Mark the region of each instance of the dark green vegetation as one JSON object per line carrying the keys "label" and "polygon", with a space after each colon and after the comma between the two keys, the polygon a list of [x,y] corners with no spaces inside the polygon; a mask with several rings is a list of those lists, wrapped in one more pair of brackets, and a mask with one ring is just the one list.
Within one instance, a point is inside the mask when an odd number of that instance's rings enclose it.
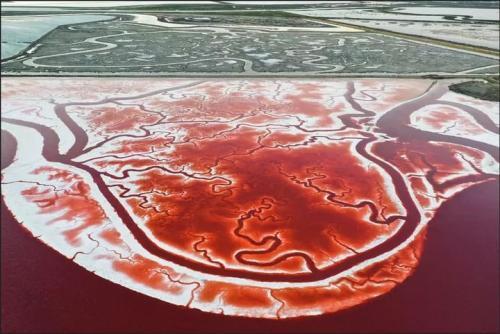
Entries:
{"label": "dark green vegetation", "polygon": [[[219,1],[213,4],[190,3],[120,6],[108,8],[32,8],[24,12],[22,7],[9,8],[2,6],[2,15],[21,14],[104,13],[118,16],[117,21],[60,26],[29,47],[30,52],[2,62],[2,74],[54,74],[59,73],[76,75],[144,73],[174,74],[255,75],[265,74],[308,75],[333,75],[339,73],[350,75],[406,75],[428,77],[442,77],[463,72],[476,76],[496,74],[498,70],[495,50],[379,29],[362,27],[362,33],[359,26],[286,12],[290,9],[367,9],[380,12],[391,12],[394,8],[408,6],[430,7],[435,6],[495,8],[499,1],[404,1],[396,3],[345,3],[341,2],[298,4],[289,3],[252,5]],[[146,14],[158,17],[159,21],[182,24],[178,27],[150,25],[154,20],[138,23],[132,21],[133,14]],[[307,28],[311,31],[272,31],[269,26],[275,26],[277,30],[292,27]]]}
{"label": "dark green vegetation", "polygon": [[451,85],[449,87],[450,90],[458,93],[466,95],[485,100],[494,101],[500,101],[500,87],[499,76],[494,78],[489,78],[484,81],[469,81]]}
{"label": "dark green vegetation", "polygon": [[[322,3],[316,3],[312,2],[307,4],[301,3],[294,4],[289,2],[268,4],[245,4],[245,3],[218,1],[218,4],[184,4],[180,3],[176,4],[139,5],[123,6],[115,7],[112,9],[138,10],[136,9],[147,10],[157,10],[161,11],[174,10],[210,10],[214,9],[221,10],[253,10],[258,9],[267,10],[271,9],[278,10],[301,9],[306,8],[310,9],[321,8],[366,8],[367,5],[371,8],[386,8],[397,7],[394,5],[389,2],[385,3],[363,3],[363,0],[358,3],[339,2],[333,1]],[[398,7],[407,6],[414,6],[437,7],[444,6],[459,7],[498,8],[498,1],[400,1],[397,5]]]}
{"label": "dark green vegetation", "polygon": [[[99,22],[61,26],[42,38],[34,52],[18,59],[2,63],[2,73],[30,72],[47,73],[80,73],[84,72],[103,73],[125,73],[134,72],[155,73],[260,74],[276,74],[381,73],[406,74],[453,73],[497,64],[496,60],[489,58],[392,37],[376,33],[308,31],[268,31],[260,29],[217,28],[213,27],[173,28],[137,24],[122,17],[120,21]],[[489,73],[496,73],[497,68],[489,68]]]}
{"label": "dark green vegetation", "polygon": [[183,24],[212,25],[224,25],[228,24],[235,25],[274,26],[309,27],[330,27],[334,24],[327,24],[316,21],[312,18],[307,18],[294,14],[276,11],[260,12],[261,11],[254,11],[250,12],[224,12],[220,13],[214,12],[200,13],[166,14],[158,14],[159,20],[163,22],[169,22]]}

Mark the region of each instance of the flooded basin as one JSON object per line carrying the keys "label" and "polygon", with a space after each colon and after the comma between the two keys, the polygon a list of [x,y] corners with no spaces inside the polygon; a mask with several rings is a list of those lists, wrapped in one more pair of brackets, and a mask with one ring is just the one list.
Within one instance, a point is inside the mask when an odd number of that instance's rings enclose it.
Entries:
{"label": "flooded basin", "polygon": [[2,195],[4,208],[36,238],[80,266],[98,276],[145,295],[186,308],[244,317],[281,319],[333,313],[373,300],[401,285],[418,270],[434,225],[449,218],[439,210],[475,187],[498,185],[498,103],[479,100],[448,91],[446,82],[418,79],[374,79],[352,80],[330,79],[197,79],[5,78],[2,83],[2,135],[7,149],[2,150]]}

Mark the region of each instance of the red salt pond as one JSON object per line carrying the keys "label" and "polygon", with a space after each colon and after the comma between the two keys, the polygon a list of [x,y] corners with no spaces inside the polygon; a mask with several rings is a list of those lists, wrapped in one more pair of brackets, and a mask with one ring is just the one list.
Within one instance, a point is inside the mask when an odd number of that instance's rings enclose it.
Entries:
{"label": "red salt pond", "polygon": [[448,91],[445,84],[422,80],[272,80],[100,79],[6,78],[2,83],[2,135],[9,144],[2,158],[2,196],[13,217],[41,241],[89,271],[112,282],[172,304],[227,315],[278,319],[335,313],[385,294],[404,282],[418,268],[438,210],[470,187],[498,183],[498,103],[473,100]]}

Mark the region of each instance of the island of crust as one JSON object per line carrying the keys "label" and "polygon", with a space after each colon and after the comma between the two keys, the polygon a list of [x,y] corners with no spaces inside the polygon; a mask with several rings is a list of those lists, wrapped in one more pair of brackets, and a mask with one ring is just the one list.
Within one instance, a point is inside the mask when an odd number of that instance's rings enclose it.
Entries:
{"label": "island of crust", "polygon": [[332,313],[374,299],[404,282],[416,270],[424,248],[427,226],[442,203],[460,191],[475,184],[498,178],[498,103],[478,100],[448,91],[446,83],[414,79],[222,79],[3,78],[2,83],[2,128],[16,144],[16,156],[2,172],[2,195],[5,204],[19,223],[44,243],[91,272],[124,287],[175,305],[216,313],[249,317],[284,318]]}

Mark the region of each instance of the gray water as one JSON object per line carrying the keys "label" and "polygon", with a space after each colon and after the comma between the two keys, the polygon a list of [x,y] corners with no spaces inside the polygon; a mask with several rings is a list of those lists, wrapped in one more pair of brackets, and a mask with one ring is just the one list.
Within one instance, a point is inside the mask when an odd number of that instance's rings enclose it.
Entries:
{"label": "gray water", "polygon": [[80,23],[104,20],[113,18],[112,16],[96,15],[25,15],[21,16],[6,16],[2,17],[1,34],[1,59],[13,56],[20,52],[30,45],[31,43],[50,31],[61,25],[76,23]]}

